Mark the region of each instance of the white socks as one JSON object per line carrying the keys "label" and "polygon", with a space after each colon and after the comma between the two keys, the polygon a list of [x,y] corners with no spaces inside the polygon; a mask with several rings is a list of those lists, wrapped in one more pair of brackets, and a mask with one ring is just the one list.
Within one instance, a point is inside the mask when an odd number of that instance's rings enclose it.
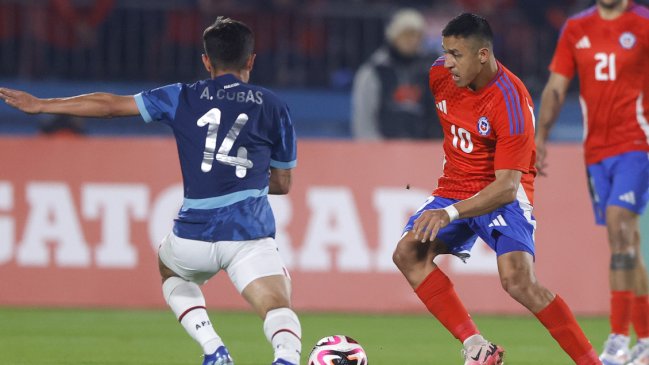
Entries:
{"label": "white socks", "polygon": [[223,346],[223,342],[214,330],[205,308],[205,301],[199,286],[195,283],[186,281],[178,277],[170,277],[163,283],[162,288],[165,300],[189,335],[201,345],[205,354],[213,354],[218,347]]}
{"label": "white socks", "polygon": [[479,345],[487,342],[482,335],[478,334],[475,334],[466,339],[463,343],[463,347],[467,348],[470,346]]}
{"label": "white socks", "polygon": [[281,358],[296,364],[300,364],[301,342],[301,328],[299,320],[296,314],[290,308],[279,308],[268,312],[264,321],[264,332],[266,337],[273,347],[275,356],[275,360]]}
{"label": "white socks", "polygon": [[[205,308],[205,301],[199,286],[195,283],[186,281],[178,277],[172,277],[165,280],[162,286],[164,298],[188,334],[201,345],[205,354],[212,354],[219,346],[223,346],[223,342],[213,328]],[[297,316],[290,308],[280,308],[269,311],[265,318],[263,327],[266,337],[273,347],[276,361],[279,358],[300,365],[301,343],[301,326]]]}

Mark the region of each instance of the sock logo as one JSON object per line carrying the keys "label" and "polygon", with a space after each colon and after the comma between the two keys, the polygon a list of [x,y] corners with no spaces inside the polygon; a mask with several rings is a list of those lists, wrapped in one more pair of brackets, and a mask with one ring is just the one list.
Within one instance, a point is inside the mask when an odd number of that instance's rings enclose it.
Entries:
{"label": "sock logo", "polygon": [[207,326],[211,326],[211,322],[209,321],[201,321],[201,322],[196,324],[195,327],[196,330],[200,330],[200,329],[205,327]]}

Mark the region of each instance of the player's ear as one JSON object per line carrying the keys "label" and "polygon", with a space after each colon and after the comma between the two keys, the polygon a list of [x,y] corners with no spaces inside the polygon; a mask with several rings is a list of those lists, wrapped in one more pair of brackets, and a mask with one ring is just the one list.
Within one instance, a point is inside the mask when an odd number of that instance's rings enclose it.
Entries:
{"label": "player's ear", "polygon": [[256,57],[256,54],[252,53],[254,54],[251,54],[246,62],[246,70],[251,71],[254,65],[254,61]]}
{"label": "player's ear", "polygon": [[483,64],[487,63],[489,59],[490,52],[489,48],[484,47],[479,49],[479,55],[480,63]]}
{"label": "player's ear", "polygon": [[202,59],[204,66],[207,71],[207,72],[211,73],[213,68],[211,64],[211,62],[209,58],[206,54],[202,54]]}

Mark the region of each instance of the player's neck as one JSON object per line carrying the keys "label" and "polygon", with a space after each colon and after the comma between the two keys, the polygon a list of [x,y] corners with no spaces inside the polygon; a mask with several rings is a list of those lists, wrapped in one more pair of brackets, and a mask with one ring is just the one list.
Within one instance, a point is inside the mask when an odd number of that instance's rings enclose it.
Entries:
{"label": "player's neck", "polygon": [[247,78],[245,76],[245,71],[241,70],[229,70],[220,69],[216,70],[211,71],[211,77],[212,79],[225,75],[230,74],[237,78],[238,79],[244,82],[247,82]]}
{"label": "player's neck", "polygon": [[607,8],[598,4],[597,8],[598,12],[601,18],[605,20],[613,20],[617,18],[623,14],[626,10],[629,5],[629,0],[623,0],[616,6],[612,8]]}
{"label": "player's neck", "polygon": [[494,57],[491,57],[487,63],[486,63],[481,71],[472,82],[468,86],[471,90],[475,91],[479,91],[487,85],[493,80],[496,75],[498,71],[498,65]]}

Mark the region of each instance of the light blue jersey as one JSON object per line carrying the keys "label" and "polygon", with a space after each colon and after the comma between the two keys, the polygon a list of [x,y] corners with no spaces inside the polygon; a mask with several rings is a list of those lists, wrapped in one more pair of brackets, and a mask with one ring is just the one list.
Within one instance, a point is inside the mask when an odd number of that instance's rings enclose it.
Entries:
{"label": "light blue jersey", "polygon": [[143,92],[134,96],[140,112],[145,122],[160,121],[172,127],[176,141],[184,183],[184,202],[174,226],[174,233],[181,238],[208,241],[247,240],[275,236],[275,221],[267,198],[269,183],[269,168],[290,169],[296,167],[296,136],[287,106],[277,96],[267,89],[244,83],[229,73],[213,79],[201,81],[194,84],[174,84]]}

